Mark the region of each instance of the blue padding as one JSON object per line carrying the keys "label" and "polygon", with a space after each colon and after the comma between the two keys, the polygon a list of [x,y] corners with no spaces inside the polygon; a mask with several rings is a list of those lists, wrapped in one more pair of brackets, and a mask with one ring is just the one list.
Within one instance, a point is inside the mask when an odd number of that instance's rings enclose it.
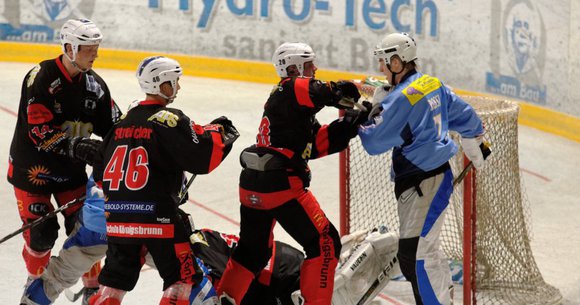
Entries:
{"label": "blue padding", "polygon": [[417,260],[416,265],[416,273],[419,291],[423,304],[428,305],[442,305],[437,298],[432,286],[429,280],[424,264],[424,260]]}
{"label": "blue padding", "polygon": [[39,305],[48,305],[52,304],[51,300],[49,299],[45,293],[44,288],[43,281],[41,278],[37,278],[39,279],[36,279],[30,284],[26,290],[26,294],[29,299],[33,301]]}
{"label": "blue padding", "polygon": [[453,175],[450,169],[444,173],[444,178],[431,204],[424,223],[421,234],[421,237],[426,237],[430,231],[434,224],[441,215],[449,203],[449,200],[453,190]]}

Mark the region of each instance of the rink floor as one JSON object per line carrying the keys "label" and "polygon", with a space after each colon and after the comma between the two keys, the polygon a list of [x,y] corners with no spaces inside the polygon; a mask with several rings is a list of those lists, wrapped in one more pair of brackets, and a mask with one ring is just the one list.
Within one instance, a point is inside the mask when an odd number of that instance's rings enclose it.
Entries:
{"label": "rink floor", "polygon": [[[532,247],[536,261],[546,281],[560,290],[565,299],[563,304],[580,304],[580,223],[577,219],[580,214],[580,184],[577,176],[580,165],[580,143],[520,125],[519,135],[520,155],[520,165],[532,213]],[[197,123],[204,124],[224,114],[231,119],[241,134],[230,155],[219,168],[209,175],[197,177],[190,189],[190,201],[183,208],[193,216],[196,227],[207,227],[224,232],[237,234],[239,229],[238,177],[240,169],[238,158],[241,149],[253,143],[263,107],[273,85],[260,84],[184,76],[180,82],[182,88],[173,106],[182,110]],[[0,173],[6,173],[9,148],[15,124],[22,79],[33,64],[0,62],[0,70],[5,72],[0,85],[0,161]],[[18,236],[0,245],[0,304],[18,304],[26,277],[26,272],[21,256],[23,238]],[[313,176],[311,189],[329,217],[337,227],[339,223],[338,156],[334,155],[318,160],[311,161]],[[117,104],[125,111],[131,101],[144,98],[132,71],[96,70],[106,81]],[[161,296],[162,282],[155,271],[145,267],[135,290],[127,294],[124,304],[157,304]],[[0,182],[0,218],[4,224],[0,228],[0,238],[21,227],[12,186],[3,178]],[[376,304],[412,304],[410,286],[405,283],[391,283]],[[318,117],[321,123],[328,123],[336,117],[337,112],[333,109],[321,112]],[[297,246],[278,226],[275,232],[276,238]],[[65,237],[62,229],[55,249],[59,249]],[[55,304],[71,304],[62,295]]]}

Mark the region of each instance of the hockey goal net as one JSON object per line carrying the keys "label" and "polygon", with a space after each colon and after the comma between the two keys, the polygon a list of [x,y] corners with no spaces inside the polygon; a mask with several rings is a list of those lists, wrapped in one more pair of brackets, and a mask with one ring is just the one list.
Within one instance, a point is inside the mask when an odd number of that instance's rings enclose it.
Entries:
{"label": "hockey goal net", "polygon": [[[515,304],[560,304],[562,297],[558,290],[545,282],[536,264],[530,245],[530,220],[529,205],[523,191],[520,176],[518,152],[518,131],[517,120],[519,108],[516,102],[481,97],[466,96],[462,97],[475,108],[486,128],[485,140],[491,143],[493,152],[484,170],[480,172],[471,171],[462,182],[456,186],[446,213],[446,218],[441,236],[441,245],[450,261],[463,262],[463,304]],[[376,156],[369,156],[362,147],[358,137],[351,141],[350,147],[340,156],[341,192],[341,235],[385,224],[392,230],[398,230],[399,225],[396,200],[394,194],[394,183],[390,181],[391,152]],[[457,176],[467,163],[461,150],[451,161],[453,172]],[[461,141],[457,135],[452,136],[459,145]]]}

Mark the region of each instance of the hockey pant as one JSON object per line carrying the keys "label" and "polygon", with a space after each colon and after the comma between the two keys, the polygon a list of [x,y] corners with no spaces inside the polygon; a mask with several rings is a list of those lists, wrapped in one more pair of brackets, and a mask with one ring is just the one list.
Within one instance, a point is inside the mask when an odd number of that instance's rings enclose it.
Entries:
{"label": "hockey pant", "polygon": [[[23,232],[25,243],[22,253],[29,276],[34,277],[38,277],[42,274],[47,263],[50,257],[50,252],[58,236],[59,225],[56,217],[52,217],[42,223],[31,228]],[[51,202],[51,194],[34,194],[14,187],[15,194],[17,201],[20,217],[24,225],[28,224],[54,210],[54,206]],[[85,187],[83,186],[76,189],[64,192],[55,193],[54,196],[59,207],[85,194]],[[69,235],[73,229],[76,218],[76,213],[83,204],[80,202],[64,211],[66,235]]]}
{"label": "hockey pant", "polygon": [[77,222],[73,231],[64,244],[58,256],[52,257],[44,272],[40,278],[34,281],[34,285],[30,285],[26,292],[29,299],[39,304],[46,304],[47,301],[54,302],[63,290],[72,286],[83,276],[83,283],[85,287],[98,287],[99,285],[97,280],[100,269],[100,261],[105,255],[107,248],[106,235],[88,230],[81,222]]}
{"label": "hockey pant", "polygon": [[416,304],[435,305],[441,304],[446,305],[450,304],[450,288],[452,284],[450,271],[447,259],[440,248],[440,234],[444,219],[444,213],[449,201],[453,188],[452,184],[453,180],[452,171],[449,169],[442,173],[424,180],[420,183],[421,197],[415,188],[411,188],[403,192],[398,200],[398,213],[400,221],[400,236],[398,257],[401,270],[406,279],[411,282]]}
{"label": "hockey pant", "polygon": [[325,215],[316,199],[310,191],[305,190],[296,198],[271,209],[254,209],[243,204],[240,209],[241,219],[240,240],[237,248],[228,262],[226,269],[218,287],[218,295],[225,293],[236,300],[236,304],[242,304],[242,300],[257,272],[263,269],[272,253],[273,236],[272,231],[276,221],[303,247],[307,257],[302,265],[300,273],[300,286],[306,305],[330,305],[332,296],[334,281],[334,274],[341,248],[338,232]]}

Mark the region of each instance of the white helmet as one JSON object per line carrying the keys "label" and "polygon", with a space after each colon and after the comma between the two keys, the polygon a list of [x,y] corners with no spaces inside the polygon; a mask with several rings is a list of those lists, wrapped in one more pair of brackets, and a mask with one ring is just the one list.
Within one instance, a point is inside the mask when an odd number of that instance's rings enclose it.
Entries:
{"label": "white helmet", "polygon": [[297,42],[293,43],[286,42],[281,45],[275,50],[272,60],[277,72],[280,77],[288,77],[287,70],[288,66],[296,65],[301,77],[303,75],[304,69],[304,63],[312,61],[315,59],[315,54],[312,49],[308,44],[304,43]]}
{"label": "white helmet", "polygon": [[[155,95],[159,95],[171,101],[175,96],[177,92],[177,80],[183,73],[179,63],[173,59],[161,56],[146,57],[139,65],[136,74],[138,80],[142,91],[147,94]],[[166,96],[160,92],[160,85],[169,81],[173,89],[173,93],[170,97]]]}
{"label": "white helmet", "polygon": [[417,47],[414,39],[406,33],[394,33],[388,35],[380,41],[380,43],[376,46],[374,52],[374,56],[378,59],[384,59],[386,64],[390,65],[392,56],[397,55],[400,57],[403,62],[407,63],[417,59]]}
{"label": "white helmet", "polygon": [[67,44],[71,44],[73,55],[72,59],[68,58],[74,63],[80,45],[99,45],[101,42],[103,37],[100,30],[98,28],[92,21],[85,19],[71,19],[66,21],[62,27],[60,33],[60,39],[64,55],[68,57],[65,46]]}

